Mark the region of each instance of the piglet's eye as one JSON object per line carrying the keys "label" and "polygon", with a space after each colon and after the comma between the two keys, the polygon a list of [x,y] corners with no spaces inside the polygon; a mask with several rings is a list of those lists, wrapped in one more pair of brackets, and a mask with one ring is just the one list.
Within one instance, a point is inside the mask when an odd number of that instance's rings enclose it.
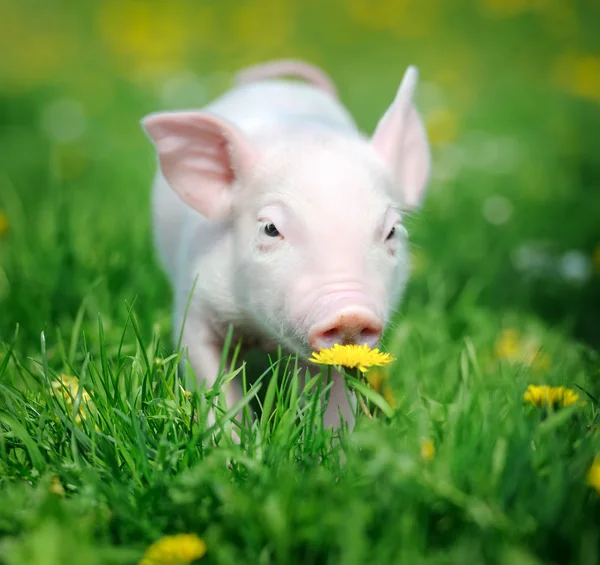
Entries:
{"label": "piglet's eye", "polygon": [[387,241],[391,240],[394,236],[396,232],[396,227],[394,226],[390,231],[386,238],[386,242]]}
{"label": "piglet's eye", "polygon": [[270,223],[265,225],[263,229],[265,234],[270,237],[276,237],[280,235],[280,234],[276,227],[273,223]]}

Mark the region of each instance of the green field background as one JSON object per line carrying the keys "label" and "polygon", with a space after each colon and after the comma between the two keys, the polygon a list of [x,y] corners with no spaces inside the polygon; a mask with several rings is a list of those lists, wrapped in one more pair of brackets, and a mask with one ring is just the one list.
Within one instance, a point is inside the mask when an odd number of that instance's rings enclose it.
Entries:
{"label": "green field background", "polygon": [[[600,11],[598,0],[84,0],[0,0],[0,565],[134,565],[151,542],[169,533],[195,532],[207,541],[206,563],[268,565],[396,563],[534,565],[563,563],[593,565],[600,559],[600,458],[594,483],[588,476],[600,448],[598,432],[600,383]],[[299,379],[263,378],[261,394],[279,401],[243,429],[243,445],[233,445],[223,434],[216,449],[207,431],[206,408],[219,392],[185,394],[178,377],[171,339],[171,291],[153,253],[150,213],[150,189],[156,158],[139,122],[149,111],[200,107],[229,88],[234,73],[245,66],[280,57],[300,57],[322,67],[336,82],[341,98],[363,130],[369,134],[392,100],[407,65],[417,65],[421,74],[416,101],[425,121],[433,149],[433,175],[424,207],[407,219],[414,268],[410,284],[383,346],[398,359],[374,385],[394,409],[391,417],[361,418],[356,431],[335,445],[329,432],[311,424],[320,399],[300,390],[308,408],[302,413],[293,392]],[[574,405],[556,411],[529,405],[523,395],[529,385],[566,385],[578,395]],[[57,395],[59,374],[79,379],[78,394]]]}
{"label": "green field background", "polygon": [[495,308],[529,308],[554,323],[564,324],[579,337],[597,346],[600,342],[597,314],[600,304],[600,43],[597,32],[600,10],[598,2],[547,0],[355,0],[341,1],[241,0],[137,2],[113,0],[80,2],[48,0],[4,0],[1,5],[0,71],[0,206],[11,224],[0,244],[0,336],[7,340],[19,322],[24,334],[36,341],[44,323],[49,330],[74,315],[86,295],[102,311],[124,313],[123,301],[138,296],[140,312],[150,320],[169,305],[168,289],[155,266],[149,236],[149,190],[154,164],[152,150],[139,126],[140,117],[154,110],[199,107],[228,88],[232,73],[246,65],[281,57],[301,57],[320,65],[335,79],[343,100],[364,130],[369,133],[391,100],[407,64],[418,65],[421,75],[417,101],[427,125],[434,152],[433,180],[425,207],[410,226],[417,266],[413,292],[428,292],[419,280],[432,264],[443,279],[448,304],[463,285],[476,284],[480,303]]}

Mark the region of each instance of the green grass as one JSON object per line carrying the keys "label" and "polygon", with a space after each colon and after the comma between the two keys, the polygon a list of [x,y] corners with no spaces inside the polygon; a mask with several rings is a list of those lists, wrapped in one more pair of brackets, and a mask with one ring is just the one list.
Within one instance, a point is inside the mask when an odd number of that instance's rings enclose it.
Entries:
{"label": "green grass", "polygon": [[[529,369],[487,359],[496,331],[497,317],[480,309],[467,332],[478,337],[453,339],[436,306],[410,305],[401,329],[395,333],[393,349],[404,353],[392,372],[397,407],[391,418],[361,419],[356,430],[337,441],[318,424],[319,396],[302,391],[298,379],[286,376],[284,360],[256,381],[248,398],[262,385],[267,412],[242,426],[242,445],[236,445],[219,433],[214,446],[205,426],[207,402],[219,402],[215,391],[200,390],[188,398],[176,373],[176,356],[169,356],[156,335],[148,344],[138,339],[134,317],[121,339],[112,339],[101,323],[84,338],[88,344],[59,342],[53,364],[43,341],[39,362],[25,362],[9,351],[2,366],[1,506],[2,560],[6,563],[134,563],[149,542],[167,533],[196,532],[207,541],[209,563],[379,563],[402,562],[453,563],[469,559],[477,563],[597,562],[599,496],[587,486],[585,476],[598,447],[595,402],[551,412],[523,404],[523,393],[529,381],[542,382]],[[556,360],[545,382],[587,385],[583,351],[534,323],[528,330],[542,337]],[[94,403],[78,425],[72,414],[83,402],[81,390],[69,403],[49,393],[51,380],[57,377],[50,365],[79,378]],[[419,454],[423,440],[433,439],[436,453],[430,463]],[[58,477],[67,495],[55,494],[51,488],[53,476]],[[218,419],[226,431],[229,418]]]}
{"label": "green grass", "polygon": [[[164,106],[159,86],[132,73],[127,55],[117,60],[91,23],[100,4],[50,3],[59,38],[76,42],[63,63],[44,75],[40,67],[25,68],[35,38],[54,33],[32,2],[14,3],[11,30],[24,38],[12,69],[8,58],[0,66],[0,151],[0,209],[8,216],[9,231],[0,238],[0,565],[135,564],[151,542],[169,533],[195,532],[208,543],[203,563],[295,564],[486,563],[513,565],[568,563],[590,565],[600,561],[600,494],[587,484],[586,475],[600,447],[597,425],[600,393],[599,266],[583,281],[568,280],[556,269],[563,254],[575,249],[589,259],[600,242],[600,161],[597,153],[600,118],[597,103],[557,86],[553,69],[564,52],[597,54],[597,8],[585,2],[574,3],[578,27],[556,32],[550,8],[504,20],[485,17],[474,2],[436,3],[431,31],[408,37],[358,22],[337,2],[315,18],[316,2],[294,10],[291,34],[280,44],[257,32],[198,48],[184,62],[204,80],[207,98],[219,94],[225,86],[217,71],[276,56],[298,55],[317,61],[332,74],[348,107],[368,132],[390,101],[406,63],[417,63],[424,81],[440,85],[443,98],[424,86],[417,100],[428,120],[443,108],[458,124],[434,143],[434,167],[456,172],[433,180],[425,207],[407,221],[417,265],[399,312],[385,336],[385,348],[398,358],[387,373],[395,407],[390,417],[376,410],[374,419],[360,417],[355,431],[335,437],[318,424],[324,396],[304,389],[287,358],[267,360],[257,354],[237,369],[247,382],[246,412],[257,412],[241,424],[241,445],[229,441],[230,414],[220,415],[218,430],[206,429],[207,405],[220,402],[220,386],[188,395],[171,338],[171,292],[152,250],[149,197],[155,157],[138,124],[141,116]],[[43,125],[50,104],[63,97],[81,102],[87,125],[79,139],[61,142],[46,135]],[[530,383],[569,386],[587,403],[549,412],[525,403],[522,396]],[[550,264],[542,273],[521,272],[514,264],[515,251],[531,242],[543,246]],[[489,223],[481,212],[495,195],[508,199],[513,211],[504,224]],[[517,161],[504,168],[488,158],[490,144],[504,139],[517,146]],[[51,393],[59,375],[77,376],[82,386],[73,399]],[[516,358],[508,358],[507,330],[516,330]],[[422,444],[431,439],[436,451],[430,462],[421,455]],[[87,407],[84,389],[92,401],[85,418],[76,420],[74,409]],[[233,3],[215,26],[232,25]],[[539,349],[538,362],[527,363],[527,355]],[[21,77],[44,76],[31,84]]]}

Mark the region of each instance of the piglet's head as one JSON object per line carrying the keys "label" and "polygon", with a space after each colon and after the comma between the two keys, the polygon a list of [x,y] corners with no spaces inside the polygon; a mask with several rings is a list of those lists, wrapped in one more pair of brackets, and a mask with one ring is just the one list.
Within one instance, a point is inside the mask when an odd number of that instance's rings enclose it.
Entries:
{"label": "piglet's head", "polygon": [[181,199],[209,220],[230,222],[235,240],[232,262],[237,300],[247,316],[260,325],[267,336],[304,355],[338,343],[377,344],[405,286],[409,271],[406,232],[402,224],[402,212],[419,206],[429,177],[430,155],[426,133],[412,100],[417,81],[417,69],[408,67],[394,101],[382,117],[371,137],[310,128],[271,139],[251,139],[229,122],[203,112],[158,113],[144,119],[143,124],[157,149],[162,174]]}

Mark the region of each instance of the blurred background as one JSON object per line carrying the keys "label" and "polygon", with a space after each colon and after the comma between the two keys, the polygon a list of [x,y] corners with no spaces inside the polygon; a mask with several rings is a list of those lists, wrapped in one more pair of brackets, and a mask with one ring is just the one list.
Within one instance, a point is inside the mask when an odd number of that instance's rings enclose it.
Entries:
{"label": "blurred background", "polygon": [[425,119],[433,148],[433,178],[425,207],[410,222],[416,271],[409,290],[409,304],[423,305],[435,301],[451,314],[457,302],[470,296],[474,305],[501,313],[527,311],[567,329],[575,338],[600,347],[600,2],[589,0],[192,0],[134,1],[130,0],[0,0],[0,329],[0,341],[11,340],[18,322],[21,339],[38,349],[40,331],[73,331],[82,304],[92,319],[102,311],[108,331],[126,318],[125,301],[134,301],[144,328],[157,323],[169,331],[170,291],[153,255],[149,209],[150,185],[154,171],[154,154],[138,123],[146,113],[162,109],[200,107],[229,87],[233,73],[246,65],[281,57],[301,57],[323,67],[336,81],[343,101],[368,134],[393,98],[407,64],[416,64],[421,70],[417,104]]}

